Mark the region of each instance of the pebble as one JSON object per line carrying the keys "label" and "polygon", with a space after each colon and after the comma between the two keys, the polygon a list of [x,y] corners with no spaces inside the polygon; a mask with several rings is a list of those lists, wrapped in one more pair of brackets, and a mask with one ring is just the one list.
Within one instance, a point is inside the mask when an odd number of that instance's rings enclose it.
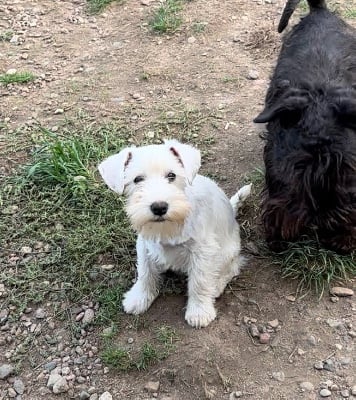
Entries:
{"label": "pebble", "polygon": [[89,399],[90,400],[98,400],[98,395],[99,394],[95,393],[91,395]]}
{"label": "pebble", "polygon": [[343,287],[334,287],[330,289],[330,294],[334,296],[343,297],[353,296],[354,295],[354,291],[351,289]]}
{"label": "pebble", "polygon": [[321,389],[319,393],[321,397],[327,397],[331,396],[331,391],[327,389]]}
{"label": "pebble", "polygon": [[9,376],[14,372],[14,367],[12,365],[8,364],[4,364],[0,366],[0,379],[5,379]]}
{"label": "pebble", "polygon": [[127,339],[128,344],[132,344],[134,341],[135,340],[131,337]]}
{"label": "pebble", "polygon": [[340,357],[339,360],[342,366],[343,365],[348,365],[350,364],[352,360],[351,357]]}
{"label": "pebble", "polygon": [[67,381],[64,377],[60,376],[60,380],[59,378],[54,384],[52,389],[54,394],[64,393],[68,391],[69,389],[69,385],[68,387]]}
{"label": "pebble", "polygon": [[11,398],[15,398],[17,395],[16,391],[12,388],[9,388],[8,391],[8,396]]}
{"label": "pebble", "polygon": [[323,369],[324,369],[330,372],[334,372],[335,371],[335,367],[333,361],[331,359],[327,359],[323,365]]}
{"label": "pebble", "polygon": [[232,392],[229,397],[229,400],[233,400],[234,399],[239,398],[244,394],[240,391],[234,391],[236,392]]}
{"label": "pebble", "polygon": [[22,246],[24,247],[21,247],[20,251],[22,256],[24,256],[32,253],[32,251],[33,251],[31,247],[27,246]]}
{"label": "pebble", "polygon": [[348,335],[353,338],[356,338],[356,332],[352,330],[348,332]]}
{"label": "pebble", "polygon": [[113,398],[110,392],[107,391],[103,393],[99,398],[99,400],[112,400]]}
{"label": "pebble", "polygon": [[187,39],[188,43],[192,44],[193,43],[196,41],[196,38],[192,36]]}
{"label": "pebble", "polygon": [[44,319],[46,317],[46,313],[44,309],[42,308],[38,308],[35,312],[35,318],[40,319]]}
{"label": "pebble", "polygon": [[350,394],[349,390],[345,389],[346,390],[342,390],[340,393],[342,397],[347,398],[351,395]]}
{"label": "pebble", "polygon": [[82,323],[84,324],[88,324],[92,322],[94,318],[94,310],[90,308],[89,308],[85,310],[84,315],[82,319]]}
{"label": "pebble", "polygon": [[322,370],[324,367],[324,365],[322,361],[319,361],[314,364],[314,368],[318,370]]}
{"label": "pebble", "polygon": [[266,332],[267,333],[261,333],[259,337],[259,342],[262,344],[268,344],[270,340],[270,334]]}
{"label": "pebble", "polygon": [[254,70],[250,70],[248,73],[247,78],[251,80],[257,80],[259,78],[259,74],[258,71]]}
{"label": "pebble", "polygon": [[291,302],[295,302],[296,301],[296,297],[291,295],[287,295],[286,297],[285,295],[286,300],[290,301]]}
{"label": "pebble", "polygon": [[11,75],[16,73],[17,71],[17,69],[13,68],[9,69],[6,71],[6,75],[7,74]]}
{"label": "pebble", "polygon": [[311,382],[305,381],[306,382],[301,382],[299,386],[300,386],[300,388],[304,391],[310,391],[314,390],[314,386]]}
{"label": "pebble", "polygon": [[55,370],[53,370],[49,376],[47,383],[47,387],[51,389],[52,389],[55,383],[63,377]]}
{"label": "pebble", "polygon": [[326,320],[326,323],[332,328],[340,328],[342,325],[342,321],[338,320],[330,319],[330,318]]}
{"label": "pebble", "polygon": [[55,367],[56,369],[57,363],[56,361],[55,361],[51,361],[49,362],[44,365],[44,369],[47,371],[52,371]]}
{"label": "pebble", "polygon": [[54,115],[63,114],[64,113],[64,109],[59,108],[54,111]]}
{"label": "pebble", "polygon": [[90,394],[88,392],[84,391],[82,391],[79,396],[79,399],[81,400],[85,400],[90,398]]}
{"label": "pebble", "polygon": [[351,394],[354,396],[356,396],[356,385],[354,385],[351,389]]}
{"label": "pebble", "polygon": [[106,265],[101,265],[101,269],[106,271],[110,271],[114,269],[115,266],[112,264],[104,264]]}
{"label": "pebble", "polygon": [[317,342],[317,340],[315,336],[314,335],[310,335],[307,339],[308,343],[312,346],[316,346]]}
{"label": "pebble", "polygon": [[273,328],[277,328],[279,325],[279,320],[277,319],[275,319],[271,321],[268,321],[268,325]]}
{"label": "pebble", "polygon": [[24,393],[25,387],[23,381],[20,379],[15,379],[14,383],[13,384],[14,390],[20,395]]}
{"label": "pebble", "polygon": [[150,381],[146,383],[144,387],[145,390],[150,393],[154,393],[158,392],[160,386],[160,382],[158,381]]}
{"label": "pebble", "polygon": [[281,372],[276,372],[272,373],[272,375],[273,379],[274,379],[280,382],[284,382],[285,378],[285,376],[284,372],[280,371]]}
{"label": "pebble", "polygon": [[256,337],[255,338],[260,336],[260,333],[257,326],[255,324],[251,324],[249,327],[249,331],[252,337]]}

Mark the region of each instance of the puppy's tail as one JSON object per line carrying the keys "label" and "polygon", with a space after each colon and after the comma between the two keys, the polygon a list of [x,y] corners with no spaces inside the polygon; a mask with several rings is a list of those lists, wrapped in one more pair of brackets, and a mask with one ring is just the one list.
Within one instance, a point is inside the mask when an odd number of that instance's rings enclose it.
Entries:
{"label": "puppy's tail", "polygon": [[242,205],[244,201],[248,198],[251,192],[252,183],[248,184],[250,185],[246,185],[239,189],[237,193],[235,195],[231,197],[230,202],[231,205],[233,209],[234,215],[237,215],[238,210]]}
{"label": "puppy's tail", "polygon": [[[300,1],[301,0],[287,0],[287,2],[283,11],[278,27],[278,32],[280,33],[285,29],[288,24],[290,18]],[[311,12],[317,9],[326,8],[326,5],[325,0],[308,0],[308,4]]]}

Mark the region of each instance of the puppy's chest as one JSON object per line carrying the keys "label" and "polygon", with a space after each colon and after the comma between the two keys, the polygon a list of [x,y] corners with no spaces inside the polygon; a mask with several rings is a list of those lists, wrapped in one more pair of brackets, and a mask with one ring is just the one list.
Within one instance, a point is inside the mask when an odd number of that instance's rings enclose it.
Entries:
{"label": "puppy's chest", "polygon": [[154,246],[150,246],[148,253],[149,257],[153,259],[157,266],[163,271],[170,269],[174,271],[179,271],[187,273],[190,262],[191,256],[191,247],[192,243],[189,241],[182,244],[175,245],[167,244],[160,244],[156,243]]}

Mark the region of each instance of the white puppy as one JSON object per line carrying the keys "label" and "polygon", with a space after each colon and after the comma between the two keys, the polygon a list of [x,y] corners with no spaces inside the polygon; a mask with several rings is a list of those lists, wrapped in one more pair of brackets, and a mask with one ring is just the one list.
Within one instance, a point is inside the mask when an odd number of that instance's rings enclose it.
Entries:
{"label": "white puppy", "polygon": [[126,313],[140,314],[146,311],[159,294],[160,274],[170,269],[188,274],[188,300],[185,317],[189,325],[199,328],[207,326],[216,316],[214,300],[221,295],[229,281],[239,273],[241,264],[239,227],[235,219],[235,214],[241,203],[250,193],[250,185],[243,187],[229,200],[221,189],[210,179],[197,174],[200,167],[200,151],[190,146],[171,139],[160,145],[124,148],[121,152],[106,159],[99,166],[99,170],[106,184],[116,193],[128,195],[126,210],[134,229],[138,232],[137,245],[137,263],[138,277],[136,283],[124,296],[123,307]]}

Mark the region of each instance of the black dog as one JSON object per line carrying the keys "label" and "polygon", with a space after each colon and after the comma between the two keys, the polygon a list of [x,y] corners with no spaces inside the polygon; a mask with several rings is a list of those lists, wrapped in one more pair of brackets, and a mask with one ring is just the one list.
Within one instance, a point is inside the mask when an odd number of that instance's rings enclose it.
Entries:
{"label": "black dog", "polygon": [[[268,123],[265,138],[264,160],[266,171],[266,183],[263,202],[263,220],[268,243],[272,249],[278,251],[283,249],[283,241],[294,241],[308,230],[314,229],[323,245],[338,252],[347,253],[356,249],[356,32],[342,20],[327,9],[324,0],[309,0],[310,13],[286,37],[267,93],[265,109],[253,121],[259,123]],[[279,32],[283,31],[299,0],[288,0],[278,27]]]}

